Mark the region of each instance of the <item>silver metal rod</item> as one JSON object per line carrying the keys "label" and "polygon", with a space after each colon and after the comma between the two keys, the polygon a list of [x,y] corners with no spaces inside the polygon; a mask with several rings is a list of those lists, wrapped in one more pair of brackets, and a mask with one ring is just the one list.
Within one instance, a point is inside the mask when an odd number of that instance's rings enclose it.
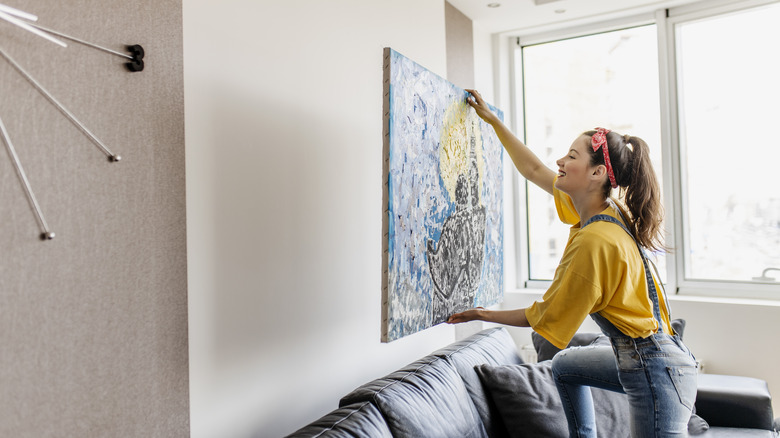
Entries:
{"label": "silver metal rod", "polygon": [[63,47],[67,47],[67,44],[57,39],[34,27],[33,27],[32,23],[28,23],[16,18],[13,16],[1,10],[0,11],[0,19],[6,20],[6,21],[32,33],[37,35]]}
{"label": "silver metal rod", "polygon": [[37,21],[38,17],[33,14],[28,13],[12,7],[2,4],[0,4],[0,11],[4,12],[11,15],[30,21]]}
{"label": "silver metal rod", "polygon": [[17,173],[22,183],[24,190],[33,209],[42,231],[42,238],[50,240],[54,238],[54,234],[49,229],[37,200],[32,190],[31,186],[21,163],[13,145],[7,130],[0,117],[0,133],[7,150]]}
{"label": "silver metal rod", "polygon": [[70,36],[54,30],[47,28],[36,23],[29,23],[29,25],[47,33],[93,48],[115,55],[131,60],[133,60],[133,57],[125,53],[123,53],[88,42],[75,37]]}
{"label": "silver metal rod", "polygon": [[100,139],[99,139],[65,107],[39,83],[15,61],[0,47],[0,55],[4,58],[44,96],[51,103],[60,110],[61,113],[67,118],[86,136],[112,161],[119,161],[121,157],[111,152]]}

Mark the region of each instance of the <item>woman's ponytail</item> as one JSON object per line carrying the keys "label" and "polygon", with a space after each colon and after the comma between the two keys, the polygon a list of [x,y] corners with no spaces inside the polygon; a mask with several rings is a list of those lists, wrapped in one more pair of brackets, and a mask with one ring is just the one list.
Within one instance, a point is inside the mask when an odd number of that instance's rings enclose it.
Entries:
{"label": "woman's ponytail", "polygon": [[[651,250],[657,250],[666,249],[663,243],[661,233],[661,224],[663,220],[663,211],[660,188],[651,160],[648,146],[641,138],[628,135],[624,136],[610,131],[607,135],[609,156],[617,184],[620,189],[620,197],[625,205],[628,215],[627,219],[629,228],[640,245]],[[603,153],[594,151],[591,155],[591,163],[595,165],[604,164]],[[604,196],[609,197],[612,190],[611,183],[607,179],[604,186]],[[587,131],[586,135],[591,136],[597,131]]]}
{"label": "woman's ponytail", "polygon": [[[650,157],[648,145],[640,138],[631,136],[623,147],[632,151],[627,155],[631,156],[629,170],[630,175],[628,183],[622,188],[623,194],[623,200],[630,214],[634,235],[643,247],[653,250],[658,250],[664,248],[661,236],[661,224],[663,220],[663,211],[660,188]],[[630,143],[630,147],[625,146]]]}

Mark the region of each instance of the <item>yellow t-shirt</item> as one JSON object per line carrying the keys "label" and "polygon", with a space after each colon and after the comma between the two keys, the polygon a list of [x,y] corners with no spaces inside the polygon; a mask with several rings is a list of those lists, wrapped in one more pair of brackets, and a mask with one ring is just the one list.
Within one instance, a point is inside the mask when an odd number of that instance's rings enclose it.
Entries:
{"label": "yellow t-shirt", "polygon": [[[656,332],[658,328],[654,318],[641,256],[632,237],[616,224],[603,221],[597,221],[580,230],[580,219],[569,196],[554,188],[554,197],[559,217],[564,223],[572,225],[567,245],[550,287],[541,299],[526,309],[526,317],[534,330],[559,348],[565,348],[586,317],[593,313],[598,313],[618,328],[622,333],[634,338],[644,338]],[[654,278],[660,302],[661,314],[665,333],[673,333],[661,290],[658,286],[658,280]],[[614,205],[600,213],[612,216],[622,221]]]}

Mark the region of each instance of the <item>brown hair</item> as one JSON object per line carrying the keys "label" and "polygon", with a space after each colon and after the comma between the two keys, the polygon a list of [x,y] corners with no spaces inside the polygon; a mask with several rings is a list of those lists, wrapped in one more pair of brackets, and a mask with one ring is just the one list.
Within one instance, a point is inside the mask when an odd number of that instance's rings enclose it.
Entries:
{"label": "brown hair", "polygon": [[[650,250],[657,250],[666,249],[662,241],[662,234],[661,224],[663,220],[663,209],[659,184],[650,159],[648,145],[641,138],[627,135],[623,136],[615,132],[608,132],[607,137],[609,155],[615,178],[620,191],[619,195],[626,207],[620,206],[626,218],[628,227],[640,245]],[[594,151],[590,148],[591,165],[605,165],[604,156],[601,150]],[[610,197],[612,187],[608,178],[603,187],[604,198]],[[586,131],[585,135],[592,137],[597,131]],[[626,216],[625,207],[629,211]]]}

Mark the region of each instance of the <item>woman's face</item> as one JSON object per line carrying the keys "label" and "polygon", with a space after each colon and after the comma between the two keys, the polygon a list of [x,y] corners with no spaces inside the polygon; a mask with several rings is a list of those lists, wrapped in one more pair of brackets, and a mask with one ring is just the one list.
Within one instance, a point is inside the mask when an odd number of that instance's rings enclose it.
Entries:
{"label": "woman's face", "polygon": [[565,156],[556,161],[559,168],[558,177],[555,187],[567,194],[572,195],[578,191],[589,187],[594,181],[594,175],[595,171],[598,166],[591,166],[590,161],[590,155],[588,151],[591,143],[591,138],[586,135],[580,135],[572,144],[569,150]]}

